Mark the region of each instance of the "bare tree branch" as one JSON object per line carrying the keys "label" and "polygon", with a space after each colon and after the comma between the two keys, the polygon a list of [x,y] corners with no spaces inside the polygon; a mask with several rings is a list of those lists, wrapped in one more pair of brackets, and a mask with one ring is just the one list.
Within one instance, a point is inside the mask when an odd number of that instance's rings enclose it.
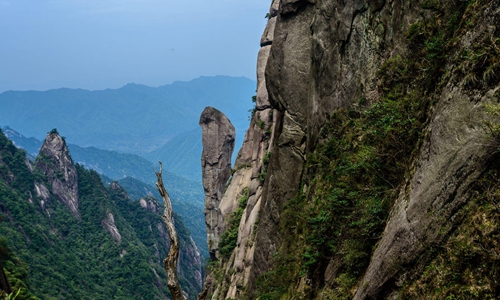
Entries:
{"label": "bare tree branch", "polygon": [[162,217],[169,234],[170,240],[170,249],[168,255],[164,260],[164,264],[167,275],[167,285],[171,293],[174,300],[186,300],[179,285],[177,274],[177,264],[179,252],[179,245],[178,236],[174,225],[172,205],[168,193],[163,185],[162,174],[162,164],[159,160],[159,165],[160,167],[159,172],[155,172],[157,179],[156,185],[160,194],[163,199],[165,208]]}

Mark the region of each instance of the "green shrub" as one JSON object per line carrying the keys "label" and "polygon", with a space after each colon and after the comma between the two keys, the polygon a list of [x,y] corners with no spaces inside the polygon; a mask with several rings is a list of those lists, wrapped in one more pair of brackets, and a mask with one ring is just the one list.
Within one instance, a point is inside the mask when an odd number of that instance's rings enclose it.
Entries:
{"label": "green shrub", "polygon": [[231,214],[228,225],[227,229],[223,233],[220,238],[219,245],[219,254],[225,258],[229,257],[231,253],[237,244],[238,232],[239,225],[244,211],[246,207],[248,199],[248,188],[244,188],[243,195],[238,201],[238,208]]}

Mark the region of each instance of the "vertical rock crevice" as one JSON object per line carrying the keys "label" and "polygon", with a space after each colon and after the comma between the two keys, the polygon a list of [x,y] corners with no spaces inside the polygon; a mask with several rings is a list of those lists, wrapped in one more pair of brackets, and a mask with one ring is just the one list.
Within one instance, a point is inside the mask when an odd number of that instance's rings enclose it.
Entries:
{"label": "vertical rock crevice", "polygon": [[[255,239],[259,221],[261,208],[263,187],[268,177],[268,170],[270,161],[274,155],[272,147],[273,141],[276,135],[276,121],[280,118],[278,110],[272,108],[267,91],[265,71],[273,43],[275,27],[279,8],[279,0],[274,0],[270,8],[268,22],[260,42],[261,47],[257,59],[257,93],[255,97],[255,107],[252,113],[250,125],[241,148],[238,153],[232,176],[219,206],[220,213],[224,222],[224,230],[234,211],[243,209],[241,219],[237,229],[237,238],[235,247],[230,254],[222,258],[213,269],[208,271],[205,282],[205,293],[201,299],[210,293],[212,299],[240,298],[249,283],[254,265]],[[216,281],[213,275],[214,271],[223,273],[224,280]],[[246,201],[243,208],[240,202]]]}

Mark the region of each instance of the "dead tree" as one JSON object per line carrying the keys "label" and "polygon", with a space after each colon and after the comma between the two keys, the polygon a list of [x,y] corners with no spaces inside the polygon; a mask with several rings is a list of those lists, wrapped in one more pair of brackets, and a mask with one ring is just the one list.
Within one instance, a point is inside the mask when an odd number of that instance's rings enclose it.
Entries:
{"label": "dead tree", "polygon": [[12,293],[12,289],[7,278],[2,265],[1,260],[0,263],[0,291],[4,291],[7,294]]}
{"label": "dead tree", "polygon": [[177,264],[179,252],[179,241],[175,226],[174,227],[173,210],[169,196],[164,186],[162,178],[162,164],[159,160],[159,165],[160,167],[159,172],[155,172],[157,179],[156,185],[160,194],[163,199],[165,208],[162,217],[169,234],[170,240],[170,249],[168,254],[164,261],[164,265],[167,275],[167,285],[171,293],[174,300],[186,300],[179,285],[177,273]]}

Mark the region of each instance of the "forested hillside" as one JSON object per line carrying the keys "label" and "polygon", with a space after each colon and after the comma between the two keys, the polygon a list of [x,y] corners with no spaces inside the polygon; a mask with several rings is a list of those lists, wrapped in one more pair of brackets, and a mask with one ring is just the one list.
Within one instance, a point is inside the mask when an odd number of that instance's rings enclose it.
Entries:
{"label": "forested hillside", "polygon": [[[51,131],[42,149],[45,154],[39,155],[33,166],[26,160],[24,151],[16,148],[0,131],[0,232],[0,260],[14,289],[23,288],[17,299],[30,299],[32,294],[42,299],[164,299],[168,294],[162,261],[168,251],[168,239],[164,226],[158,213],[162,210],[161,206],[153,197],[133,202],[124,190],[116,182],[107,187],[102,183],[99,174],[72,163],[65,144],[56,131]],[[180,217],[174,216],[180,234],[181,244],[181,283],[190,299],[194,299],[201,285],[201,258]],[[57,155],[49,155],[53,149]],[[72,188],[76,188],[76,193],[72,194]]]}
{"label": "forested hillside", "polygon": [[[153,194],[162,202],[161,198],[154,184],[156,179],[153,171],[155,164],[137,155],[99,149],[94,147],[82,147],[72,144],[67,144],[73,161],[88,169],[96,170],[100,175],[109,178],[106,182],[107,186],[115,179],[126,189],[132,200],[137,200],[144,196]],[[206,242],[206,231],[203,219],[203,188],[199,182],[195,182],[175,175],[164,170],[163,175],[164,183],[170,195],[174,209],[183,219],[203,257],[208,257]],[[28,138],[7,126],[4,130],[5,135],[14,142],[16,146],[25,149],[33,161],[41,148],[42,142],[34,138]]]}

